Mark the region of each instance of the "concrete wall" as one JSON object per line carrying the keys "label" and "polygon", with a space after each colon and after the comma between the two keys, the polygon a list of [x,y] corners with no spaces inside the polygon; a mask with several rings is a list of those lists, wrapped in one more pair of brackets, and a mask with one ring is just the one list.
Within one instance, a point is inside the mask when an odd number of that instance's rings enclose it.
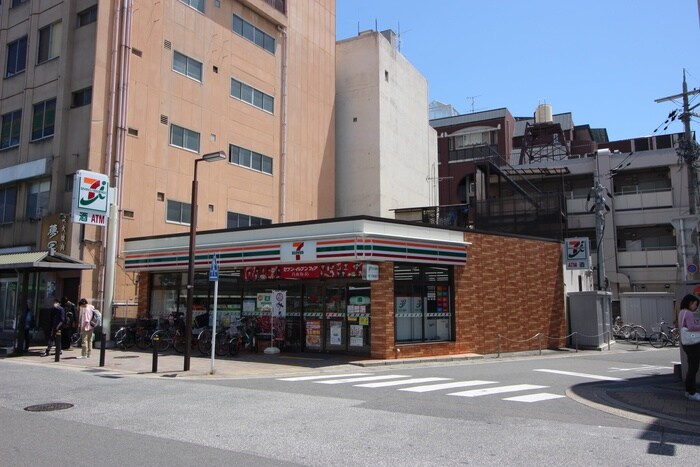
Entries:
{"label": "concrete wall", "polygon": [[337,143],[336,166],[336,215],[345,216],[362,214],[393,218],[393,208],[429,205],[429,183],[426,179],[430,174],[430,165],[437,160],[437,141],[435,132],[428,124],[428,87],[425,78],[399,53],[391,42],[392,32],[386,32],[388,38],[381,33],[368,31],[356,37],[338,42],[336,52],[336,127]]}

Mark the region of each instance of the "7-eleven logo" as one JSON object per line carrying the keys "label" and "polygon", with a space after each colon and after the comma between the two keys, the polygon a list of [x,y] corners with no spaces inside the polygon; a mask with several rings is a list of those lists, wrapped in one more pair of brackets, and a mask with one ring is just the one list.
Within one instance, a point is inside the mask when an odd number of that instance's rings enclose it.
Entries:
{"label": "7-eleven logo", "polygon": [[282,243],[280,246],[281,257],[282,261],[289,262],[316,261],[316,241],[312,240],[305,240],[303,241],[294,241]]}
{"label": "7-eleven logo", "polygon": [[292,245],[293,245],[293,249],[292,253],[297,261],[301,260],[301,257],[304,253],[303,249],[304,247],[304,242],[293,242]]}

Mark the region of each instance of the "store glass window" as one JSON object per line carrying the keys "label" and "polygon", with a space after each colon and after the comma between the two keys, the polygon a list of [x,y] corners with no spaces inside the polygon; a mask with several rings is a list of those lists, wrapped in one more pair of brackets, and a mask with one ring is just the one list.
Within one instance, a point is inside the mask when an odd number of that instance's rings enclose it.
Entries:
{"label": "store glass window", "polygon": [[451,266],[435,266],[397,263],[394,268],[395,296],[395,330],[396,342],[421,342],[448,341],[454,339],[454,314],[452,310],[453,275]]}

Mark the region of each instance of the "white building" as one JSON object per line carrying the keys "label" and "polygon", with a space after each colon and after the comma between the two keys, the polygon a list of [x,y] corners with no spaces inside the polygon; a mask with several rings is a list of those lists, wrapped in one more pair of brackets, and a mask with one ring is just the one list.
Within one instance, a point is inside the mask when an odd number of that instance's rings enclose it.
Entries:
{"label": "white building", "polygon": [[395,47],[395,37],[392,31],[376,32],[367,30],[356,37],[336,43],[336,216],[367,215],[394,218],[393,208],[429,205],[429,178],[431,164],[437,160],[437,137],[428,120],[428,82]]}

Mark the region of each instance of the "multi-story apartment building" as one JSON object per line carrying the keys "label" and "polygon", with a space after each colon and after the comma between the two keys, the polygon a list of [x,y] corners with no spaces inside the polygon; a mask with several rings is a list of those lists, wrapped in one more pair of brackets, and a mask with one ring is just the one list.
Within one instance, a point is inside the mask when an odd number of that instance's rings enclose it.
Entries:
{"label": "multi-story apartment building", "polygon": [[[557,238],[572,237],[587,237],[591,240],[593,268],[597,268],[598,247],[602,241],[607,282],[616,304],[620,293],[638,291],[683,293],[700,281],[697,271],[697,250],[692,235],[694,224],[690,228],[687,171],[675,150],[684,134],[671,134],[609,142],[606,130],[574,125],[570,113],[551,115],[551,109],[540,109],[534,118],[512,118],[506,108],[439,119],[430,121],[439,134],[440,206],[464,206],[470,216],[437,217],[441,223],[454,223],[486,230],[497,230]],[[594,186],[598,178],[606,203],[602,238],[596,225]],[[542,197],[552,198],[555,215],[543,208]]]}
{"label": "multi-story apartment building", "polygon": [[[229,161],[198,165],[198,229],[213,229],[333,217],[335,208],[334,192],[335,4],[333,0],[290,2],[283,0],[117,0],[113,1],[10,0],[0,3],[0,115],[1,120],[0,153],[0,277],[0,331],[11,332],[26,298],[36,310],[48,305],[53,296],[85,297],[103,307],[106,228],[70,222],[74,173],[83,169],[108,175],[117,195],[119,223],[114,301],[122,304],[137,297],[134,275],[124,272],[120,250],[125,237],[188,232],[190,222],[190,203],[196,159],[213,152],[224,151]],[[40,274],[25,253],[45,250],[59,230],[60,242],[49,245],[58,253]]]}

